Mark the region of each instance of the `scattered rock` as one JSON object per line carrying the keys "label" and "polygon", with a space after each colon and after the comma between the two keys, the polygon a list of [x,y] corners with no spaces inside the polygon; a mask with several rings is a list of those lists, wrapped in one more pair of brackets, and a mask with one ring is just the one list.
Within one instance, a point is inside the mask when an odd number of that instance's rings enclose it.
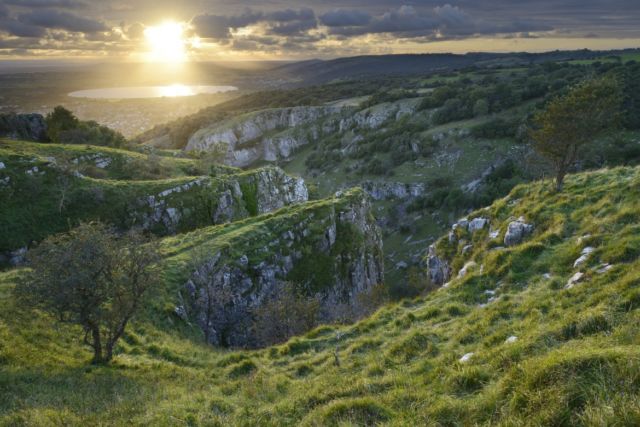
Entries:
{"label": "scattered rock", "polygon": [[460,219],[459,221],[452,225],[451,229],[454,231],[458,229],[459,228],[465,229],[468,228],[469,222],[467,218],[462,218],[464,219]]}
{"label": "scattered rock", "polygon": [[568,281],[565,287],[565,289],[571,289],[576,284],[582,282],[585,278],[585,274],[581,272],[576,272]]}
{"label": "scattered rock", "polygon": [[578,244],[580,245],[587,239],[591,237],[591,234],[586,234],[578,238]]}
{"label": "scattered rock", "polygon": [[464,266],[458,273],[457,277],[459,278],[463,278],[470,270],[474,269],[477,265],[474,261],[469,261],[471,262],[467,262]]}
{"label": "scattered rock", "polygon": [[507,344],[515,343],[518,339],[518,337],[514,336],[509,336],[505,341],[506,345]]}
{"label": "scattered rock", "polygon": [[505,246],[513,246],[518,244],[522,242],[524,238],[532,232],[534,227],[531,225],[526,223],[523,217],[520,217],[518,220],[510,222],[508,226],[507,230],[505,234],[504,241]]}
{"label": "scattered rock", "polygon": [[614,266],[610,264],[606,263],[605,264],[601,264],[597,270],[595,271],[599,274],[603,274],[606,273],[611,270]]}
{"label": "scattered rock", "polygon": [[576,268],[585,263],[588,259],[590,255],[595,249],[595,248],[589,246],[584,248],[581,253],[581,256],[574,262],[573,267]]}
{"label": "scattered rock", "polygon": [[471,352],[463,355],[459,360],[460,363],[465,363],[469,361],[474,355],[474,354],[475,353]]}
{"label": "scattered rock", "polygon": [[549,273],[544,273],[542,277],[546,280],[550,280],[552,277],[553,276]]}
{"label": "scattered rock", "polygon": [[188,316],[185,308],[183,305],[179,305],[174,308],[174,313],[180,318],[184,321],[188,321]]}
{"label": "scattered rock", "polygon": [[408,264],[406,262],[402,261],[396,263],[396,269],[406,269],[408,268]]}
{"label": "scattered rock", "polygon": [[0,170],[5,169],[6,167],[4,163],[0,161]]}
{"label": "scattered rock", "polygon": [[9,263],[13,266],[18,266],[22,265],[26,261],[27,247],[23,247],[14,251],[10,252],[9,257]]}
{"label": "scattered rock", "polygon": [[489,237],[490,239],[494,239],[498,238],[499,234],[500,234],[500,230],[496,230],[494,231],[490,231],[489,233]]}
{"label": "scattered rock", "polygon": [[36,166],[35,166],[30,169],[29,168],[26,172],[27,175],[31,175],[32,176],[39,173],[40,171],[38,167]]}
{"label": "scattered rock", "polygon": [[465,255],[469,253],[473,249],[473,245],[465,245],[462,250],[462,254]]}
{"label": "scattered rock", "polygon": [[471,220],[468,224],[468,230],[470,233],[474,233],[476,231],[483,229],[488,223],[488,219],[481,217]]}

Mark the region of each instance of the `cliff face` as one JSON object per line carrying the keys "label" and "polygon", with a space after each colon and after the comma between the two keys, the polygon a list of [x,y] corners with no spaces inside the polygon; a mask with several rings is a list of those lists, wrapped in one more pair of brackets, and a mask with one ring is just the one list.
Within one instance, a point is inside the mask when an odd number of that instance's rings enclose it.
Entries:
{"label": "cliff face", "polygon": [[383,281],[382,238],[371,214],[368,198],[362,190],[353,190],[335,198],[306,204],[290,213],[267,218],[257,226],[251,223],[242,229],[233,231],[232,237],[216,236],[214,245],[191,274],[182,291],[184,302],[177,310],[190,320],[198,324],[211,344],[238,347],[254,347],[258,344],[256,334],[252,328],[254,311],[261,307],[274,295],[281,292],[286,283],[291,283],[301,292],[320,300],[320,320],[326,322],[344,316],[346,310],[357,310],[357,297]]}
{"label": "cliff face", "polygon": [[416,111],[417,101],[386,103],[359,110],[354,107],[326,106],[318,107],[297,107],[265,110],[241,116],[198,131],[190,138],[185,150],[190,151],[209,151],[221,146],[226,147],[227,153],[225,163],[232,166],[245,167],[260,161],[288,160],[299,147],[313,142],[324,136],[336,133],[343,134],[353,131],[363,130],[378,129],[391,119],[397,120]]}
{"label": "cliff face", "polygon": [[329,116],[341,112],[341,107],[300,107],[266,110],[248,114],[232,120],[228,120],[213,127],[201,129],[190,138],[186,148],[187,151],[206,151],[211,150],[220,145],[226,145],[228,152],[226,163],[230,165],[243,167],[251,164],[259,160],[275,161],[279,158],[288,157],[293,150],[299,146],[308,143],[308,139],[301,135],[285,135],[278,137],[271,136],[287,129],[295,129],[307,124],[319,121]]}
{"label": "cliff face", "polygon": [[179,231],[187,231],[200,226],[225,223],[272,211],[294,203],[304,202],[308,200],[308,192],[303,179],[288,176],[279,168],[268,167],[240,174],[217,178],[199,178],[165,189],[158,193],[141,198],[129,206],[130,223],[140,225],[145,229],[153,230],[161,234],[172,234]]}

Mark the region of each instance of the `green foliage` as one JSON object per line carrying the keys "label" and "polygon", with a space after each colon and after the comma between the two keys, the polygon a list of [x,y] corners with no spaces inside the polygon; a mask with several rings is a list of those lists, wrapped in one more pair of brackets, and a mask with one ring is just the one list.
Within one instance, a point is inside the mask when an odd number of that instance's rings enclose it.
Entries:
{"label": "green foliage", "polygon": [[72,112],[61,106],[56,106],[53,111],[46,116],[47,133],[50,140],[55,143],[68,144],[89,144],[99,146],[107,146],[117,148],[123,147],[126,143],[126,139],[120,133],[105,126],[100,125],[94,121],[80,121]]}
{"label": "green foliage", "polygon": [[555,173],[557,191],[562,189],[564,177],[576,161],[581,153],[581,147],[591,142],[616,122],[621,98],[619,83],[610,77],[585,81],[575,86],[565,95],[557,98],[550,102],[546,109],[537,113],[534,119],[535,128],[531,132],[535,149],[552,163]]}
{"label": "green foliage", "polygon": [[80,325],[84,333],[84,343],[94,350],[93,363],[110,362],[117,342],[124,333],[128,323],[141,305],[147,289],[155,282],[148,268],[159,259],[154,245],[145,242],[139,234],[132,232],[125,237],[117,238],[104,225],[98,223],[81,225],[67,234],[49,238],[30,251],[28,257],[29,270],[15,288],[16,299],[27,307],[40,308],[62,322]]}
{"label": "green foliage", "polygon": [[243,182],[241,185],[242,196],[246,209],[250,215],[255,216],[259,213],[258,208],[258,198],[257,190],[258,192],[257,183],[253,180],[249,182]]}
{"label": "green foliage", "polygon": [[56,106],[54,110],[47,115],[45,120],[47,127],[47,133],[52,142],[59,143],[61,134],[61,133],[73,130],[77,128],[80,122],[72,112],[61,106]]}

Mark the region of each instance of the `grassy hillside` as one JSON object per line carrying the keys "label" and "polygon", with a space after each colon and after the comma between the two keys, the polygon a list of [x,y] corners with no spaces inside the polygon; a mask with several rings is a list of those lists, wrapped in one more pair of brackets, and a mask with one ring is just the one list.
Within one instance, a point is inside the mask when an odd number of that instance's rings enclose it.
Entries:
{"label": "grassy hillside", "polygon": [[[283,193],[291,190],[280,184],[288,178],[278,169],[270,167],[245,171],[224,166],[215,166],[206,177],[195,160],[164,157],[153,158],[144,154],[100,147],[29,143],[20,141],[0,141],[0,212],[0,252],[13,250],[40,240],[51,234],[64,231],[81,221],[100,220],[121,228],[144,224],[145,228],[159,235],[188,231],[201,227],[259,214],[265,206],[285,202],[279,199],[267,200],[270,195],[256,194],[261,186],[259,182],[272,184]],[[179,216],[166,216],[171,209]],[[145,179],[145,170],[149,172]]]}
{"label": "grassy hillside", "polygon": [[[259,351],[221,351],[206,347],[180,333],[177,318],[151,308],[136,321],[120,347],[113,367],[88,367],[89,352],[79,345],[79,330],[55,325],[41,314],[21,311],[12,304],[11,289],[20,271],[2,273],[0,283],[0,424],[9,425],[346,425],[638,425],[640,421],[640,219],[640,168],[618,168],[570,176],[563,194],[552,193],[549,182],[516,187],[509,196],[470,216],[490,218],[492,230],[500,230],[499,238],[491,239],[485,229],[465,238],[475,246],[465,255],[442,240],[438,246],[448,252],[455,270],[472,259],[478,267],[428,296],[382,308],[374,315],[350,327],[324,326],[282,345]],[[520,245],[502,249],[500,240],[509,222],[521,215],[536,228]],[[577,269],[572,266],[586,245],[595,248],[586,262]],[[567,290],[566,283],[580,269],[584,280]],[[165,303],[166,293],[158,292],[154,306]],[[603,262],[613,266],[601,274]]]}

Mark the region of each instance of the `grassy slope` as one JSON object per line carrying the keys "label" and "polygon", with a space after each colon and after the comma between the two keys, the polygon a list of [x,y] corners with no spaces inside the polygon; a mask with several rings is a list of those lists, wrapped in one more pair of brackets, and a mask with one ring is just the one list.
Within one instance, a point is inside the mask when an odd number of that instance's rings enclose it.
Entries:
{"label": "grassy slope", "polygon": [[[0,160],[6,165],[0,172],[0,178],[10,177],[10,185],[0,185],[0,217],[4,219],[0,227],[0,251],[16,249],[33,241],[37,241],[55,232],[66,231],[71,223],[100,219],[120,227],[128,227],[133,219],[130,214],[133,209],[139,212],[150,211],[149,207],[142,206],[136,201],[200,178],[206,180],[211,186],[194,187],[191,191],[173,194],[164,198],[173,206],[192,207],[190,217],[182,219],[178,231],[188,231],[200,226],[210,225],[212,221],[209,210],[213,208],[220,193],[228,188],[230,182],[250,183],[260,170],[242,171],[238,169],[223,167],[217,177],[195,177],[187,175],[194,167],[194,160],[167,158],[161,158],[161,171],[155,179],[141,180],[122,179],[128,167],[137,172],[136,163],[148,164],[147,156],[132,152],[91,146],[68,146],[10,141],[0,141]],[[60,210],[60,201],[64,185],[59,170],[50,164],[53,158],[59,163],[63,157],[69,160],[85,156],[92,165],[94,155],[113,160],[107,168],[100,170],[103,178],[68,176],[69,188],[66,193],[64,208]],[[250,214],[239,201],[237,216],[241,218]],[[160,225],[151,230],[166,235],[166,230]],[[29,176],[26,171],[38,166],[39,172]]]}
{"label": "grassy slope", "polygon": [[[325,326],[281,346],[254,352],[227,352],[208,348],[154,326],[157,322],[139,320],[128,334],[112,367],[87,367],[89,353],[78,344],[78,330],[57,326],[48,318],[14,308],[10,293],[16,272],[3,273],[0,280],[0,424],[15,425],[77,424],[198,425],[355,425],[380,423],[402,425],[639,425],[640,421],[640,257],[640,169],[621,168],[569,176],[564,194],[551,194],[549,183],[517,187],[509,197],[476,214],[491,217],[493,228],[505,229],[510,217],[524,215],[537,229],[523,244],[507,249],[487,250],[499,244],[487,239],[486,231],[474,235],[475,252],[467,256],[485,268],[453,281],[450,286],[419,299],[385,307],[371,317],[349,327]],[[572,264],[586,244],[597,248],[583,270],[588,280],[567,291],[563,286],[574,271]],[[606,275],[592,271],[603,261],[615,265]],[[462,354],[475,353],[467,363],[458,362]],[[488,303],[487,289],[495,291],[497,300]],[[458,255],[452,263],[460,266],[465,260]],[[519,337],[515,343],[504,342],[511,335]],[[578,237],[591,234],[579,244]]]}

